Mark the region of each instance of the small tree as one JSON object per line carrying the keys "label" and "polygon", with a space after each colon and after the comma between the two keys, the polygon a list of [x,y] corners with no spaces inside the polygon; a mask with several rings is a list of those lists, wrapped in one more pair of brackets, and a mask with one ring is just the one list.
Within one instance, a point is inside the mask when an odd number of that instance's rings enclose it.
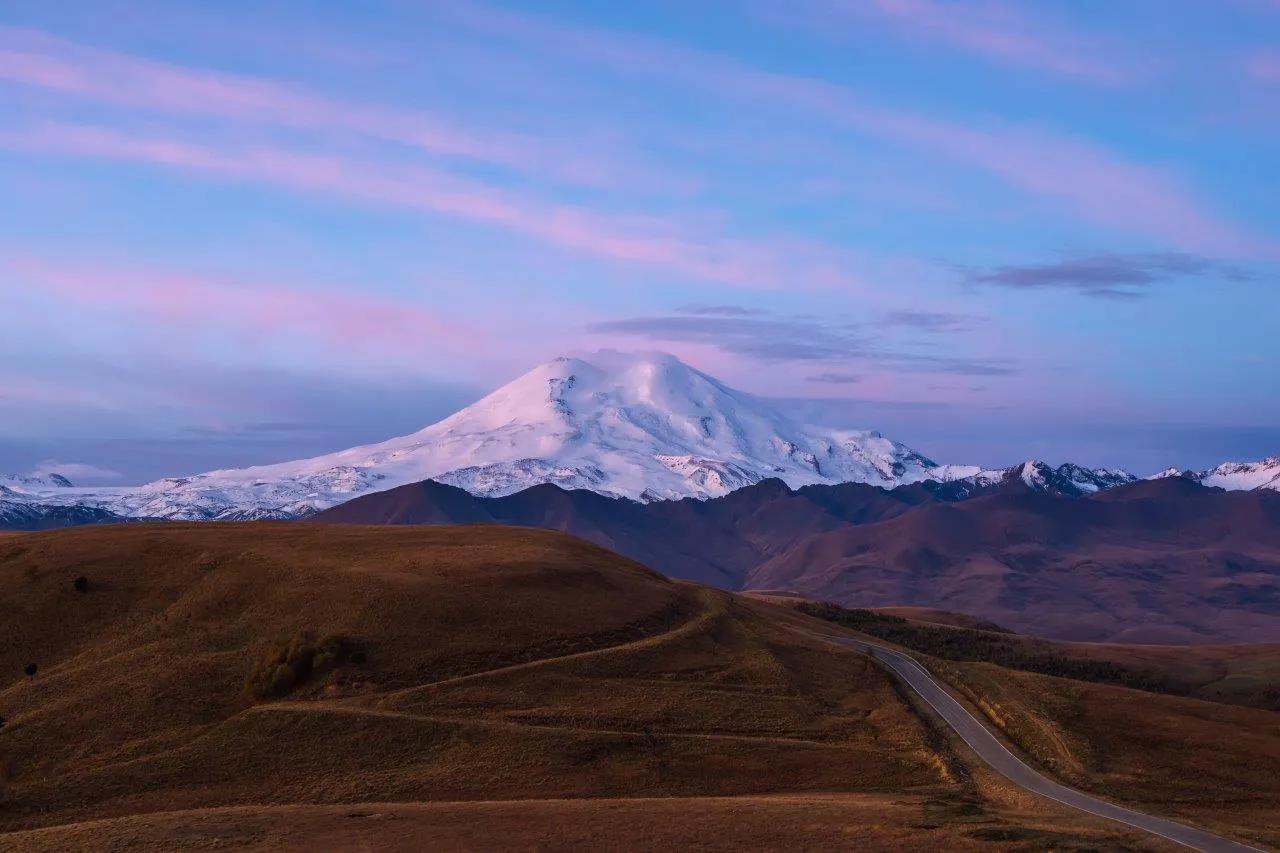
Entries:
{"label": "small tree", "polygon": [[73,585],[76,591],[80,593],[84,593],[87,591],[89,584],[87,577],[82,576],[74,578]]}
{"label": "small tree", "polygon": [[38,665],[35,663],[29,663],[25,666],[24,670],[29,679],[33,681],[38,669]]}

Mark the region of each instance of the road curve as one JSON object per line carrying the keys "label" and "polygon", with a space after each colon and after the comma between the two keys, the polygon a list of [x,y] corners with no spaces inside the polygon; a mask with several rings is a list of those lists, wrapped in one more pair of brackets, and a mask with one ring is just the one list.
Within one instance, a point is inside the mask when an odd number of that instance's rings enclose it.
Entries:
{"label": "road curve", "polygon": [[876,658],[895,672],[930,705],[982,760],[1019,787],[1087,813],[1140,829],[1190,848],[1208,853],[1249,851],[1259,853],[1258,849],[1220,837],[1202,830],[1112,804],[1054,782],[1016,757],[982,724],[937,683],[926,669],[908,655],[878,644],[847,637],[824,634],[813,634],[823,640],[865,653],[874,652]]}

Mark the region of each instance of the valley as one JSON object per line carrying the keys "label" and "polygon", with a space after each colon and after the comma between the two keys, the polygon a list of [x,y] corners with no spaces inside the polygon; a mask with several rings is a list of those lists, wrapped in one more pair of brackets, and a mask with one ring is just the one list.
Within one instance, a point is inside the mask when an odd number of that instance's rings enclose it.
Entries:
{"label": "valley", "polygon": [[782,591],[856,607],[906,606],[956,609],[1027,634],[1062,640],[1151,644],[1211,644],[1280,641],[1280,494],[1269,490],[1224,492],[1179,477],[1142,481],[1079,497],[1040,492],[1015,479],[958,497],[947,484],[923,483],[888,490],[857,483],[791,489],[778,480],[767,480],[717,499],[640,503],[546,485],[501,498],[477,498],[460,489],[429,481],[361,497],[315,516],[314,522],[411,525],[497,523],[558,529],[595,542],[673,576],[732,590]]}
{"label": "valley", "polygon": [[[4,847],[19,850],[90,849],[105,836],[119,839],[120,849],[163,849],[180,838],[299,850],[318,838],[385,839],[389,847],[536,831],[560,844],[618,842],[627,832],[649,845],[673,843],[720,849],[749,836],[836,850],[853,839],[877,849],[977,849],[1014,840],[1066,849],[1162,849],[1152,838],[1011,792],[906,694],[876,661],[815,637],[831,626],[779,604],[664,578],[640,565],[560,533],[498,526],[396,527],[241,524],[113,526],[10,536],[0,541],[0,594],[16,604],[0,617],[6,680],[0,694]],[[976,666],[965,688],[1013,716],[1023,706],[1062,730],[1061,753],[1079,766],[1077,782],[1160,814],[1192,819],[1235,837],[1269,845],[1267,804],[1278,794],[1266,763],[1274,715],[1244,708],[1197,717],[1203,702],[1146,694],[1135,710],[1152,720],[1177,719],[1183,749],[1221,758],[1217,781],[1203,781],[1214,812],[1181,809],[1179,788],[1162,786],[1164,740],[1135,740],[1117,752],[1121,765],[1099,764],[1091,730],[1072,721],[1080,684]],[[40,671],[29,679],[21,671],[33,659]]]}
{"label": "valley", "polygon": [[139,488],[80,488],[63,477],[11,476],[0,482],[0,636],[0,841],[6,849],[43,851],[221,846],[261,850],[473,848],[487,839],[535,839],[530,850],[563,847],[880,849],[1165,850],[1171,838],[1208,851],[1274,847],[1280,761],[1280,495],[1265,463],[1139,479],[1121,471],[1029,462],[1002,470],[940,465],[874,432],[812,430],[670,357],[612,355],[596,363],[558,359],[419,434],[312,460],[165,480]]}

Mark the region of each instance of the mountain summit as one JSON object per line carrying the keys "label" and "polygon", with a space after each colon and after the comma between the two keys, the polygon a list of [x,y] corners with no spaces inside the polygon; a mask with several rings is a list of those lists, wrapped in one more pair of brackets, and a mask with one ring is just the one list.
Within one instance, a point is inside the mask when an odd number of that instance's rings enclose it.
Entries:
{"label": "mountain summit", "polygon": [[626,354],[606,350],[585,359],[560,358],[539,367],[464,410],[406,439],[433,458],[434,478],[485,496],[500,496],[545,482],[641,500],[718,496],[771,476],[794,486],[851,481],[893,486],[925,479],[936,463],[874,432],[824,430],[795,423],[773,405],[736,390],[664,353]]}
{"label": "mountain summit", "polygon": [[545,482],[643,501],[718,496],[773,476],[793,486],[854,481],[889,487],[929,479],[937,466],[931,460],[875,432],[833,430],[799,425],[770,403],[731,388],[668,354],[604,351],[585,358],[558,358],[534,369],[450,417],[410,435],[310,459],[161,480],[133,489],[76,490],[79,500],[94,501],[124,515],[184,519],[273,518],[301,516],[363,494],[430,478],[461,487],[481,497],[504,496]]}
{"label": "mountain summit", "polygon": [[[578,358],[559,357],[534,369],[451,416],[409,435],[308,459],[159,480],[140,487],[80,488],[61,478],[0,477],[0,497],[13,517],[46,517],[54,507],[81,506],[104,510],[109,516],[195,520],[285,519],[302,517],[368,493],[431,479],[486,497],[501,497],[545,484],[640,501],[717,497],[772,477],[792,487],[853,482],[888,488],[928,481],[949,482],[948,493],[965,496],[997,490],[1032,490],[1078,497],[1136,480],[1128,472],[1031,462],[1005,469],[941,465],[875,431],[829,429],[798,423],[775,404],[737,390],[665,353],[625,353],[609,350]],[[1280,460],[1227,466],[1202,473],[1169,471],[1226,489],[1278,488]]]}
{"label": "mountain summit", "polygon": [[1266,489],[1280,491],[1280,457],[1271,457],[1258,462],[1236,462],[1226,463],[1205,471],[1186,471],[1175,468],[1170,468],[1155,475],[1150,479],[1157,479],[1177,476],[1188,479],[1206,486],[1221,488],[1228,490],[1257,490]]}

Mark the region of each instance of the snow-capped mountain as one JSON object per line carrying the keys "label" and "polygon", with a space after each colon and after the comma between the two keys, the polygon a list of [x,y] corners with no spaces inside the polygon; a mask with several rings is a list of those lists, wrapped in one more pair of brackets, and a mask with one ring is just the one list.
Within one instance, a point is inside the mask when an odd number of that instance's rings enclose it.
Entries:
{"label": "snow-capped mountain", "polygon": [[1221,488],[1227,490],[1244,490],[1267,489],[1280,491],[1280,457],[1271,457],[1261,461],[1248,463],[1242,462],[1225,463],[1214,468],[1203,471],[1194,471],[1171,468],[1154,475],[1151,479],[1179,476],[1187,478],[1206,486]]}
{"label": "snow-capped mountain", "polygon": [[1032,460],[1004,471],[1000,482],[1020,480],[1028,489],[1076,497],[1094,493],[1138,480],[1136,476],[1119,469],[1089,469],[1069,463],[1061,465],[1056,469],[1041,461]]}
{"label": "snow-capped mountain", "polygon": [[[0,475],[0,499],[8,516],[28,519],[53,507],[89,507],[122,517],[186,520],[296,519],[370,492],[433,478],[485,497],[502,496],[545,483],[643,501],[716,497],[771,477],[792,486],[860,482],[888,488],[929,480],[955,484],[951,494],[962,495],[1007,485],[1077,497],[1135,480],[1128,472],[1031,461],[1008,469],[940,465],[875,431],[841,430],[799,424],[774,404],[736,390],[666,354],[605,351],[586,358],[560,358],[540,366],[453,415],[408,436],[304,460],[163,479],[138,487],[77,487],[61,476]],[[1280,488],[1280,459],[1225,466],[1190,476],[1208,485],[1229,488]]]}
{"label": "snow-capped mountain", "polygon": [[734,389],[670,356],[658,353],[630,354],[608,351],[584,359],[560,358],[537,368],[446,419],[407,436],[305,460],[161,480],[136,488],[69,489],[43,493],[40,499],[95,504],[126,516],[189,519],[297,517],[363,494],[431,478],[483,496],[502,496],[545,482],[644,501],[721,495],[772,476],[793,486],[854,481],[889,487],[931,478],[938,465],[914,451],[875,432],[807,427],[794,422],[774,405]]}
{"label": "snow-capped mountain", "polygon": [[1031,460],[1016,466],[1000,469],[982,469],[971,466],[939,466],[930,473],[929,479],[970,487],[959,492],[952,490],[951,494],[969,495],[992,489],[1015,487],[1072,497],[1078,497],[1138,480],[1136,476],[1119,469],[1091,469],[1068,463],[1055,468],[1043,461]]}
{"label": "snow-capped mountain", "polygon": [[49,489],[72,488],[74,484],[64,476],[57,474],[22,474],[0,473],[0,490],[18,493],[44,491]]}
{"label": "snow-capped mountain", "polygon": [[8,498],[0,490],[0,530],[33,530],[118,522],[126,520],[105,509],[96,506],[47,504],[33,502],[29,500]]}

